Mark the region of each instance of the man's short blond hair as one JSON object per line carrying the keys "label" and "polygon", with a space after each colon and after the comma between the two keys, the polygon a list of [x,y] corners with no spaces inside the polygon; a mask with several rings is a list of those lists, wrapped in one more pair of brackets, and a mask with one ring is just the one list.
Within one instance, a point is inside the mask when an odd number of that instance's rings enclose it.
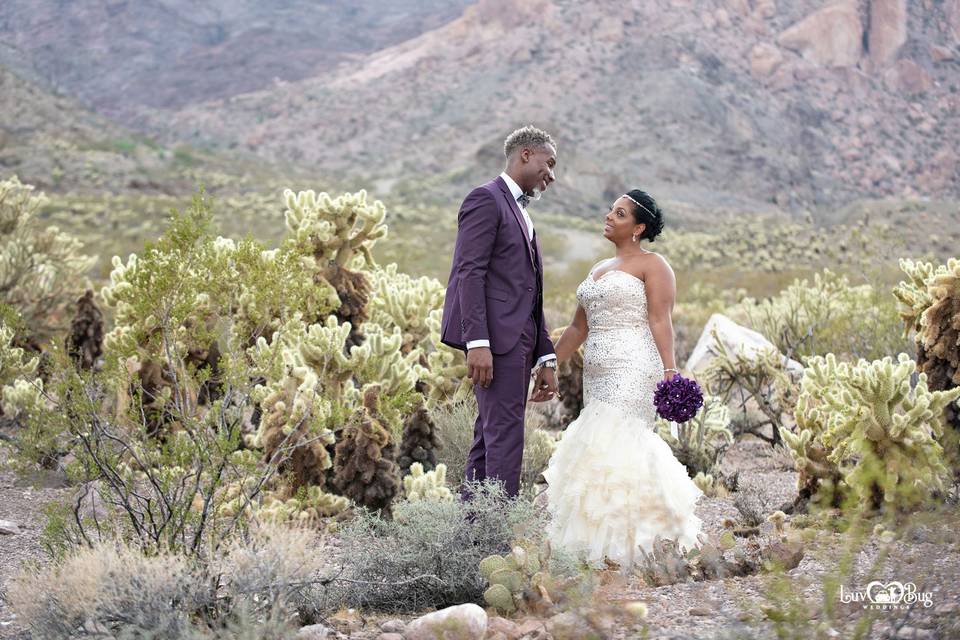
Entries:
{"label": "man's short blond hair", "polygon": [[504,154],[508,158],[517,150],[524,148],[542,149],[549,145],[557,149],[556,143],[550,135],[544,131],[529,124],[510,133],[504,141]]}

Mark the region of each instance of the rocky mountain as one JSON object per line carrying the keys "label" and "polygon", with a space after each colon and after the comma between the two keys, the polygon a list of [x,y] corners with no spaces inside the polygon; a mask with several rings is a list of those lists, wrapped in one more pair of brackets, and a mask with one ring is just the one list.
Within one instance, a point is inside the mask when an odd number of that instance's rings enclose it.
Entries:
{"label": "rocky mountain", "polygon": [[[791,210],[827,220],[843,205],[864,198],[960,198],[960,0],[632,0],[483,0],[468,6],[437,0],[419,14],[412,3],[360,3],[354,15],[338,2],[325,2],[324,38],[294,37],[297,27],[315,23],[295,0],[279,4],[221,0],[200,10],[181,0],[130,2],[93,0],[83,3],[39,3],[78,13],[80,5],[97,7],[105,23],[127,25],[116,37],[106,29],[78,28],[73,40],[97,42],[72,72],[57,72],[36,39],[17,34],[20,51],[29,49],[36,67],[93,103],[99,90],[80,89],[94,74],[85,64],[115,75],[99,105],[171,145],[181,142],[249,153],[323,176],[345,177],[393,200],[450,205],[470,186],[500,170],[502,137],[514,127],[532,121],[554,132],[560,143],[560,179],[550,205],[577,215],[594,215],[608,200],[634,184],[699,210]],[[49,8],[27,28],[15,25],[10,6],[29,13],[27,0],[8,0],[0,11],[0,40],[9,43],[13,33],[41,33],[56,8]],[[317,48],[337,52],[309,65],[292,61]],[[267,71],[286,61],[294,71],[275,82]],[[209,36],[210,18],[234,26]],[[274,41],[257,39],[265,20]],[[188,39],[175,24],[194,24]],[[158,53],[172,48],[179,53],[168,60]],[[117,71],[110,62],[127,60]]]}
{"label": "rocky mountain", "polygon": [[200,3],[189,0],[4,0],[0,5],[0,62],[27,78],[72,96],[102,113],[125,120],[141,106],[168,108],[270,87],[275,83],[313,76],[342,61],[366,55],[372,51],[404,41],[456,18],[470,0],[273,0],[206,0]]}

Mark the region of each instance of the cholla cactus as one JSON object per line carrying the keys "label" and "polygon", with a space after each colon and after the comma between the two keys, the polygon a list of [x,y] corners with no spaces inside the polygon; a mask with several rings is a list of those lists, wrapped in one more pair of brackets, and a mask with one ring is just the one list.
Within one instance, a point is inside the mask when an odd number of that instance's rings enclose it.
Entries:
{"label": "cholla cactus", "polygon": [[309,270],[319,275],[336,290],[340,303],[335,313],[339,322],[349,322],[352,328],[347,346],[359,345],[362,341],[362,326],[367,319],[370,284],[362,270],[375,267],[371,249],[379,239],[386,237],[388,228],[384,223],[386,209],[381,201],[368,202],[365,190],[352,194],[344,194],[333,200],[327,193],[316,194],[311,190],[295,194],[289,189],[284,191],[286,224],[291,237],[290,242]]}
{"label": "cholla cactus", "polygon": [[397,270],[397,264],[390,264],[386,268],[375,270],[369,273],[372,287],[372,296],[369,304],[370,320],[385,328],[398,327],[403,337],[401,349],[405,355],[429,339],[430,329],[427,319],[432,311],[442,308],[445,290],[442,284],[434,278],[426,277],[414,278]]}
{"label": "cholla cactus", "polygon": [[[905,354],[900,354],[896,364],[889,358],[871,362],[839,363],[832,354],[811,359],[803,379],[796,411],[799,433],[794,434],[785,429],[782,434],[796,460],[804,482],[823,475],[838,474],[843,478],[837,489],[851,492],[865,506],[877,508],[883,505],[900,508],[922,502],[932,491],[942,488],[947,471],[943,461],[943,449],[938,441],[943,435],[943,408],[960,397],[960,388],[949,391],[929,391],[926,374],[921,374],[916,386],[912,388],[910,382],[916,364]],[[822,479],[817,491],[823,493]]]}
{"label": "cholla cactus", "polygon": [[0,320],[0,385],[9,384],[19,378],[34,378],[37,372],[39,361],[37,357],[28,357],[27,353],[21,348],[14,346],[14,330]]}
{"label": "cholla cactus", "polygon": [[704,399],[704,404],[697,416],[687,422],[677,426],[677,436],[673,436],[669,422],[661,418],[657,417],[657,430],[662,439],[668,443],[678,460],[684,465],[692,476],[711,472],[725,451],[734,442],[734,436],[729,427],[731,421],[729,409],[719,397],[707,395]]}
{"label": "cholla cactus", "polygon": [[409,474],[402,478],[404,493],[407,499],[413,501],[426,500],[449,501],[453,499],[453,495],[450,489],[446,485],[446,466],[442,464],[437,465],[436,469],[425,473],[422,465],[418,462],[411,465]]}
{"label": "cholla cactus", "polygon": [[15,177],[0,181],[0,303],[8,304],[18,311],[32,332],[43,338],[61,328],[56,321],[66,317],[65,308],[80,296],[85,287],[85,275],[97,259],[81,254],[82,243],[53,226],[44,228],[36,218],[37,212],[48,203],[44,195],[34,195],[32,186],[23,184]]}
{"label": "cholla cactus", "polygon": [[406,418],[399,450],[398,463],[403,474],[411,471],[412,465],[419,464],[422,470],[431,471],[436,467],[436,458],[435,451],[439,446],[439,441],[435,431],[435,426],[429,412],[421,399],[418,408]]}
{"label": "cholla cactus", "polygon": [[419,367],[419,375],[427,400],[427,406],[431,409],[443,404],[452,403],[462,399],[469,394],[471,387],[467,374],[465,355],[462,351],[453,349],[441,343],[440,332],[442,309],[436,309],[428,315],[427,322],[430,332],[426,367]]}
{"label": "cholla cactus", "polygon": [[[257,433],[252,445],[263,448],[266,460],[282,460],[289,449],[296,445],[290,461],[281,465],[282,469],[292,469],[298,486],[324,483],[325,471],[333,465],[326,446],[334,444],[333,425],[343,414],[342,402],[349,402],[352,397],[346,391],[356,392],[352,386],[336,386],[345,382],[333,377],[323,381],[331,386],[328,390],[321,387],[321,380],[315,369],[306,363],[301,351],[292,347],[284,347],[284,335],[277,333],[271,345],[262,336],[250,351],[253,361],[267,364],[262,370],[267,374],[268,382],[256,388],[252,399],[259,404],[263,413]],[[336,337],[341,329],[335,325],[328,328]],[[319,334],[314,332],[315,341],[310,346],[316,346]],[[282,361],[279,367],[273,361],[278,358]]]}
{"label": "cholla cactus", "polygon": [[[908,332],[914,329],[917,348],[917,369],[927,375],[930,388],[937,390],[947,390],[960,386],[960,260],[954,258],[935,268],[932,264],[901,260],[900,266],[911,280],[899,284],[893,293],[902,304],[900,313]],[[945,411],[947,422],[960,431],[960,411],[955,404],[949,404]]]}
{"label": "cholla cactus", "polygon": [[350,502],[347,498],[329,493],[317,486],[303,487],[295,497],[284,499],[271,494],[264,497],[263,504],[254,510],[252,515],[258,519],[276,522],[291,522],[314,525],[324,518],[338,515],[344,512],[350,506]]}
{"label": "cholla cactus", "polygon": [[393,459],[395,454],[389,430],[379,421],[380,388],[371,384],[364,392],[363,405],[351,419],[350,423],[344,428],[341,440],[336,444],[333,483],[341,493],[360,505],[377,510],[389,510],[390,503],[400,488],[399,470]]}
{"label": "cholla cactus", "polygon": [[[580,414],[583,408],[583,353],[581,348],[572,354],[570,358],[559,364],[556,373],[558,386],[558,390],[562,396],[561,405],[564,411],[559,417],[559,422],[563,425],[567,425]],[[551,340],[556,344],[566,327],[557,327],[551,333]]]}
{"label": "cholla cactus", "polygon": [[40,392],[42,388],[42,381],[36,377],[39,361],[37,357],[29,357],[24,350],[13,345],[15,331],[0,320],[0,415],[15,416],[34,407],[39,406],[41,401]]}
{"label": "cholla cactus", "polygon": [[79,368],[88,370],[93,368],[102,354],[103,350],[103,316],[93,299],[93,290],[88,290],[77,302],[77,311],[71,323],[70,333],[67,339],[67,349],[70,356]]}
{"label": "cholla cactus", "polygon": [[327,193],[317,194],[311,190],[295,193],[287,188],[283,195],[287,207],[285,214],[287,228],[302,255],[312,257],[316,271],[323,270],[331,261],[342,268],[361,269],[365,267],[370,268],[375,265],[371,251],[377,240],[387,236],[387,228],[384,223],[386,208],[380,200],[368,204],[366,191],[342,195],[333,200]]}
{"label": "cholla cactus", "polygon": [[[763,423],[749,425],[743,430],[775,446],[780,443],[780,429],[793,411],[796,400],[796,386],[787,365],[787,359],[772,347],[758,351],[750,355],[742,351],[731,354],[714,331],[712,347],[716,354],[702,375],[710,394],[718,397],[725,403],[737,403],[741,414],[746,415],[749,408],[754,404],[766,419]],[[772,427],[772,436],[768,436],[762,429],[768,425]]]}

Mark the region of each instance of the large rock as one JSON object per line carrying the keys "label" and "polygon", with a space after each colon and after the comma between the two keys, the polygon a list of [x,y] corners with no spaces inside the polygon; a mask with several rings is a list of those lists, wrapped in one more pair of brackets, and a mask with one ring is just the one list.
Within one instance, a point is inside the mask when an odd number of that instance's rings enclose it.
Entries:
{"label": "large rock", "polygon": [[884,74],[885,84],[893,91],[914,95],[929,91],[933,85],[933,78],[924,68],[914,61],[909,59],[901,59]]}
{"label": "large rock", "polygon": [[750,52],[750,62],[751,72],[754,77],[763,78],[770,76],[783,62],[783,55],[780,49],[774,45],[769,43],[757,43]]}
{"label": "large rock", "polygon": [[21,533],[21,531],[18,525],[12,521],[0,520],[0,535],[17,535]]}
{"label": "large rock", "polygon": [[322,624],[314,624],[300,628],[295,637],[296,640],[326,640],[331,637],[331,630]]}
{"label": "large rock", "polygon": [[872,0],[870,4],[870,13],[868,37],[869,56],[871,69],[875,71],[885,69],[895,61],[898,53],[907,40],[907,0]]}
{"label": "large rock", "polygon": [[[717,313],[712,315],[708,321],[694,349],[686,363],[685,370],[691,373],[696,373],[704,370],[715,357],[716,353],[714,346],[716,342],[712,334],[716,328],[717,338],[730,354],[742,353],[750,359],[754,358],[758,352],[768,349],[776,350],[776,346],[760,333],[738,324],[725,315]],[[803,370],[803,365],[797,361],[785,358],[786,369],[799,372]]]}
{"label": "large rock", "polygon": [[450,607],[427,614],[409,623],[404,634],[407,640],[482,640],[486,632],[488,620],[487,615],[483,609],[475,604],[469,603]]}
{"label": "large rock", "polygon": [[856,3],[849,0],[842,0],[820,9],[782,32],[778,37],[777,41],[781,46],[798,52],[805,58],[820,66],[827,67],[847,67],[856,65],[860,60],[862,52],[863,29]]}
{"label": "large rock", "polygon": [[953,44],[960,44],[960,0],[947,0],[944,7],[947,20],[947,27],[949,34],[953,36]]}

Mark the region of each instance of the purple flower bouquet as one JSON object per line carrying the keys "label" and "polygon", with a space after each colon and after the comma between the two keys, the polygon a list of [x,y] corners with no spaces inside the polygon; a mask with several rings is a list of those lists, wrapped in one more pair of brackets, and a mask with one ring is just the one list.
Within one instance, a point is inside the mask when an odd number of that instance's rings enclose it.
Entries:
{"label": "purple flower bouquet", "polygon": [[703,395],[700,387],[696,381],[676,375],[671,379],[658,382],[654,397],[654,402],[658,415],[668,421],[679,423],[683,423],[694,417],[703,405]]}

